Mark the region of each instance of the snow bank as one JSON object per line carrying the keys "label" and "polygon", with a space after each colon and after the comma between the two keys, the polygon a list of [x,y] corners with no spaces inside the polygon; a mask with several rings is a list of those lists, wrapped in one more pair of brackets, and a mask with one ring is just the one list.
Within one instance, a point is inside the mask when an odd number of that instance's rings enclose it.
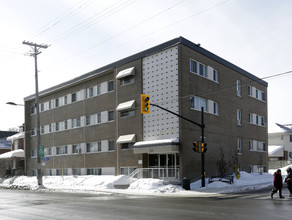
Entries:
{"label": "snow bank", "polygon": [[[191,190],[184,190],[181,186],[177,185],[167,184],[163,180],[155,179],[132,179],[124,175],[116,176],[107,175],[97,176],[91,175],[93,176],[47,176],[43,177],[43,190],[70,191],[105,192],[137,194],[154,194],[159,195],[163,194],[172,195],[191,195],[189,196],[201,195],[204,193],[228,193],[255,190],[272,186],[273,179],[273,175],[268,173],[263,173],[263,174],[240,172],[241,176],[238,180],[234,177],[234,183],[230,184],[221,182],[215,182],[208,184],[208,179],[206,179],[206,187],[201,188],[201,180],[190,184]],[[0,187],[5,188],[14,188],[33,190],[39,189],[36,177],[19,176],[6,179],[0,179]],[[119,189],[115,186],[126,186],[125,189]]]}

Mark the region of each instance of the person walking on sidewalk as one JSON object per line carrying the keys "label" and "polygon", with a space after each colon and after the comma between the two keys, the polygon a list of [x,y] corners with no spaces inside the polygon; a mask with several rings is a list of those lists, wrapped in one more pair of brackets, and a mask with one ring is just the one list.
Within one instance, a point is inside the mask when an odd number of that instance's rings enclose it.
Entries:
{"label": "person walking on sidewalk", "polygon": [[279,196],[282,200],[284,197],[283,198],[282,194],[283,181],[281,171],[279,168],[274,174],[274,179],[273,184],[274,188],[273,188],[271,193],[271,197],[273,200],[273,195],[279,191]]}
{"label": "person walking on sidewalk", "polygon": [[290,197],[292,197],[292,171],[291,167],[288,167],[286,171],[287,171],[287,176],[286,174],[285,182],[287,183],[288,189],[290,193]]}

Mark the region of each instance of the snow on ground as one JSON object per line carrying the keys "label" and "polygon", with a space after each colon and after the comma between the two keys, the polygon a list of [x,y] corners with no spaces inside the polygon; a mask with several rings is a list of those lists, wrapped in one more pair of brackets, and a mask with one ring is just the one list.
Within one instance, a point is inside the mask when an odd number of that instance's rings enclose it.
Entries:
{"label": "snow on ground", "polygon": [[[190,190],[185,190],[180,185],[166,184],[163,180],[155,179],[133,179],[123,175],[117,176],[108,175],[94,176],[47,176],[43,177],[43,187],[40,188],[37,183],[37,178],[33,177],[21,176],[4,179],[0,179],[0,188],[37,190],[41,190],[81,192],[100,193],[121,193],[130,194],[153,195],[163,195],[186,196],[204,196],[212,194],[229,193],[240,192],[254,190],[258,190],[263,188],[272,187],[273,177],[273,173],[265,173],[261,174],[257,173],[252,173],[240,172],[240,178],[238,179],[234,178],[234,183],[230,184],[221,182],[208,183],[208,179],[206,179],[206,186],[201,189],[201,181],[194,182],[190,184]],[[282,168],[282,174],[285,175],[287,167]]]}

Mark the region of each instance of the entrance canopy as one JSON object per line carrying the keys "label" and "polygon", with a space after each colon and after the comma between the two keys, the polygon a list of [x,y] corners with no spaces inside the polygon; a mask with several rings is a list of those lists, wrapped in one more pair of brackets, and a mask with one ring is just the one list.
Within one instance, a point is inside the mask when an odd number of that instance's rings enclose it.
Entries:
{"label": "entrance canopy", "polygon": [[134,154],[148,153],[149,154],[162,153],[160,154],[167,153],[179,153],[179,140],[178,138],[175,138],[171,139],[163,139],[159,140],[147,141],[136,142],[133,147],[133,150]]}
{"label": "entrance canopy", "polygon": [[0,159],[4,159],[15,158],[24,158],[25,154],[24,156],[24,150],[20,149],[19,149],[17,150],[16,150],[8,152],[1,154],[0,155]]}

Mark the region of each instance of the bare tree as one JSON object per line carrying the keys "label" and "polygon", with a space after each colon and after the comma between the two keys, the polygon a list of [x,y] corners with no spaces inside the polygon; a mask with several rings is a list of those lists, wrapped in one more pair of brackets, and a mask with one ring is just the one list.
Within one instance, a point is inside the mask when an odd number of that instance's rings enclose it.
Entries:
{"label": "bare tree", "polygon": [[218,160],[216,164],[218,172],[220,177],[222,177],[226,176],[226,175],[228,171],[231,166],[231,163],[225,160],[225,156],[222,148],[220,148],[220,160]]}

